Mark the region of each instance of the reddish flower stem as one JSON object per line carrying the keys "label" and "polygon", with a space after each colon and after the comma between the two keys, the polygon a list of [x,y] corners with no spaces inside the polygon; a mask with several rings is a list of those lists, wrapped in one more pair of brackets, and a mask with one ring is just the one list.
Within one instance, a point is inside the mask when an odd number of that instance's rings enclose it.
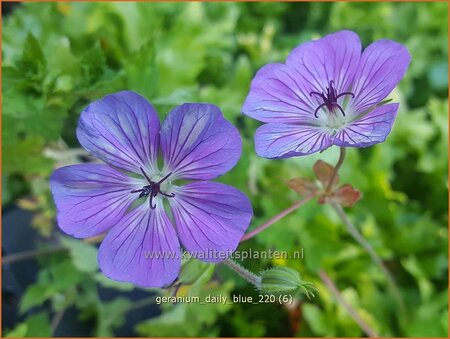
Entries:
{"label": "reddish flower stem", "polygon": [[340,149],[340,153],[338,161],[335,166],[334,168],[334,172],[332,174],[330,178],[330,180],[325,190],[326,195],[327,194],[331,193],[331,188],[332,190],[333,183],[338,173],[338,172],[344,161],[346,153],[346,151],[344,147],[341,147]]}
{"label": "reddish flower stem", "polygon": [[340,292],[334,283],[324,270],[319,270],[319,275],[322,281],[327,287],[339,303],[364,332],[368,337],[375,338],[380,337],[359,315],[356,310],[353,309],[352,306],[345,301]]}
{"label": "reddish flower stem", "polygon": [[[69,250],[70,249],[62,245],[57,245],[59,246],[38,249],[34,250],[25,251],[9,255],[2,258],[2,265],[11,264],[25,260],[32,259],[37,256],[50,254],[62,252]],[[99,236],[92,237],[83,240],[84,242],[94,244],[100,242],[103,238],[102,234]]]}
{"label": "reddish flower stem", "polygon": [[347,228],[348,231],[351,235],[361,247],[363,247],[366,252],[370,257],[373,263],[375,263],[384,275],[388,283],[388,286],[396,301],[398,305],[401,312],[404,313],[405,311],[405,306],[399,289],[394,278],[379,256],[368,241],[367,241],[350,220],[341,205],[331,202],[330,205],[335,210],[339,217]]}
{"label": "reddish flower stem", "polygon": [[243,236],[240,241],[241,242],[245,241],[253,237],[261,232],[273,224],[289,214],[309,201],[317,195],[315,194],[310,194],[301,200],[295,203],[288,208],[284,210],[277,215],[268,220],[267,222],[254,229]]}
{"label": "reddish flower stem", "polygon": [[[401,312],[405,312],[405,308],[401,294],[392,275],[371,245],[363,236],[350,220],[341,205],[331,201],[330,205],[335,211],[351,235],[362,248],[367,252],[371,259],[379,268],[385,276],[392,293],[399,306]],[[327,186],[325,193],[330,194],[333,187],[333,183],[345,158],[345,147],[340,147],[340,155],[337,163],[334,168],[334,171]]]}

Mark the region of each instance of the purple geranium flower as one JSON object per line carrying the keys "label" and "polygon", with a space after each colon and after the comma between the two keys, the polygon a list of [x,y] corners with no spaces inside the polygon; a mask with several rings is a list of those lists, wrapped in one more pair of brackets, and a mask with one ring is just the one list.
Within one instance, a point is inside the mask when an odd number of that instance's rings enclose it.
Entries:
{"label": "purple geranium flower", "polygon": [[[136,93],[126,91],[107,96],[89,105],[81,114],[77,135],[82,146],[94,156],[108,164],[82,164],[63,167],[56,170],[51,177],[51,187],[57,209],[58,226],[65,232],[77,238],[91,237],[108,231],[99,249],[98,262],[103,273],[112,279],[131,282],[143,286],[163,287],[174,281],[180,271],[181,259],[179,238],[185,249],[204,261],[218,262],[235,250],[252,217],[251,205],[246,195],[234,188],[221,183],[205,181],[223,174],[235,166],[240,156],[242,145],[238,130],[224,119],[218,107],[210,104],[183,104],[170,112],[161,126],[156,112],[150,103]],[[160,171],[157,162],[160,150],[164,165]],[[177,185],[177,179],[198,181]],[[171,211],[170,215],[164,205],[166,199]]]}
{"label": "purple geranium flower", "polygon": [[285,64],[277,63],[266,65],[258,71],[251,85],[251,89],[243,107],[243,113],[266,124],[257,129],[255,137],[255,145],[258,155],[268,158],[285,158],[294,156],[305,155],[324,150],[333,145],[344,147],[365,147],[384,141],[391,130],[399,105],[395,103],[386,104],[384,100],[404,75],[411,59],[408,51],[403,45],[389,40],[380,40],[370,44],[361,55],[361,43],[356,33],[349,31],[341,31],[317,40],[300,45],[290,53]]}

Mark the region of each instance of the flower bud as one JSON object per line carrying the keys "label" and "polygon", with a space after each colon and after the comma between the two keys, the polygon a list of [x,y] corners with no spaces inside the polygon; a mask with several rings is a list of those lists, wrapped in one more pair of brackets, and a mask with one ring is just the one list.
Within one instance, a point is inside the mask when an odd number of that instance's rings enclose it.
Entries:
{"label": "flower bud", "polygon": [[262,272],[260,273],[261,281],[260,290],[264,293],[277,295],[288,294],[294,295],[300,292],[306,293],[307,298],[314,297],[313,290],[317,289],[310,283],[302,281],[301,277],[298,271],[288,267],[276,267]]}

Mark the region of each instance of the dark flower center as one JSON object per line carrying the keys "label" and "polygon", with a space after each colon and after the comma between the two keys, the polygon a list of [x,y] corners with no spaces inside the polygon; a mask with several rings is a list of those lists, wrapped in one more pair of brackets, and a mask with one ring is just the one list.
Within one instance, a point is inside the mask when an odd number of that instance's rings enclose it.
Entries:
{"label": "dark flower center", "polygon": [[154,198],[159,194],[160,194],[166,197],[171,198],[175,197],[174,193],[169,194],[161,191],[161,185],[172,173],[167,174],[166,176],[157,182],[152,181],[145,172],[142,168],[140,168],[142,173],[148,182],[149,184],[142,187],[142,189],[132,190],[131,193],[136,193],[140,192],[139,197],[139,198],[146,197],[150,196],[149,202],[150,206],[151,209],[155,209],[157,205],[153,205],[153,198]]}
{"label": "dark flower center", "polygon": [[326,106],[329,112],[334,112],[338,108],[345,117],[345,113],[342,107],[337,103],[337,99],[343,96],[348,95],[352,96],[354,99],[354,93],[348,91],[338,94],[334,86],[334,82],[332,79],[329,83],[329,87],[326,87],[326,93],[323,92],[321,93],[313,91],[314,92],[310,92],[310,96],[315,95],[322,99],[323,103],[318,106],[315,111],[314,114],[315,117],[318,118],[318,112],[321,108]]}

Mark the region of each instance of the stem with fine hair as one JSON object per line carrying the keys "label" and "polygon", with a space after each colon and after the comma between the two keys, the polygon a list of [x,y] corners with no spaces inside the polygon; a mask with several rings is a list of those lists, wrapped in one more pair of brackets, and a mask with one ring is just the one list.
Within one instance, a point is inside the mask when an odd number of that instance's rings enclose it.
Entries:
{"label": "stem with fine hair", "polygon": [[[401,310],[404,311],[405,307],[399,290],[393,277],[390,272],[384,264],[382,260],[375,251],[367,240],[362,235],[347,216],[341,205],[338,204],[333,201],[330,201],[330,205],[336,212],[352,236],[365,250],[370,255],[371,259],[381,270],[387,279],[389,287]],[[331,176],[325,192],[327,194],[331,193],[332,185],[345,158],[345,147],[340,147],[340,155],[337,163]]]}
{"label": "stem with fine hair", "polygon": [[[362,235],[349,219],[342,206],[330,200],[330,204],[344,224],[351,235],[364,249],[369,255],[372,260],[380,269],[386,277],[389,287],[397,302],[401,310],[404,312],[405,308],[401,294],[393,277],[381,259],[367,240]],[[337,175],[339,170],[344,162],[345,156],[345,148],[341,147],[338,161],[328,183],[325,193],[330,193],[333,186],[333,182]]]}
{"label": "stem with fine hair", "polygon": [[258,276],[245,268],[231,259],[227,259],[222,262],[225,264],[231,269],[234,271],[245,280],[252,284],[256,287],[259,288],[261,285],[261,277]]}
{"label": "stem with fine hair", "polygon": [[324,270],[319,270],[319,275],[322,281],[327,287],[334,296],[338,302],[346,311],[350,316],[358,325],[364,332],[368,336],[372,338],[380,337],[359,315],[352,307],[351,305],[346,302],[338,289],[334,283]]}
{"label": "stem with fine hair", "polygon": [[331,207],[334,209],[352,236],[365,250],[369,255],[374,263],[379,267],[387,279],[390,288],[396,300],[402,311],[404,311],[405,307],[399,290],[393,277],[381,259],[370,244],[360,233],[350,220],[343,209],[340,205],[334,202],[330,202]]}

